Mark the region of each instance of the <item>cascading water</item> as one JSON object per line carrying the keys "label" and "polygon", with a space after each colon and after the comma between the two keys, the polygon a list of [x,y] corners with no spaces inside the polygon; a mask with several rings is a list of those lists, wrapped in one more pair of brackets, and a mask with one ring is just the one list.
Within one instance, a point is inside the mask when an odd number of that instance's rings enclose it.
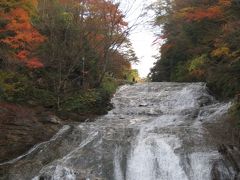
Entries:
{"label": "cascading water", "polygon": [[114,109],[104,116],[97,118],[95,122],[91,122],[79,124],[73,124],[66,126],[53,138],[50,141],[42,143],[36,146],[23,156],[14,160],[0,164],[0,168],[6,167],[1,179],[18,180],[32,179],[33,180],[98,180],[102,179],[115,180],[206,180],[214,179],[214,173],[218,175],[218,179],[222,180],[229,179],[236,179],[236,173],[234,169],[224,164],[222,155],[218,152],[217,145],[220,140],[209,133],[207,126],[210,125],[218,126],[219,120],[222,116],[226,114],[230,106],[230,103],[220,103],[211,96],[208,93],[204,83],[143,83],[145,84],[128,85],[121,87],[113,98]]}

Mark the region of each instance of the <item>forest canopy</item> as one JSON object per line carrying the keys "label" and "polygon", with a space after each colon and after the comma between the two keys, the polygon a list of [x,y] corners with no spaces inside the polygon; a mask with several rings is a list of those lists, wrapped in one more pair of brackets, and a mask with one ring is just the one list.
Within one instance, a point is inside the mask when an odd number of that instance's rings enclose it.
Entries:
{"label": "forest canopy", "polygon": [[158,29],[162,29],[161,33],[157,35],[157,39],[160,43],[159,54],[156,62],[149,75],[151,81],[166,81],[189,82],[206,82],[210,90],[221,99],[233,99],[235,96],[235,102],[231,111],[233,116],[240,121],[240,35],[240,1],[236,0],[204,0],[200,1],[190,0],[182,0],[162,1],[158,0],[152,7],[156,13],[156,17],[153,25]]}
{"label": "forest canopy", "polygon": [[174,0],[172,1],[158,1],[153,7],[156,13],[155,26],[162,28],[162,32],[158,36],[158,38],[164,41],[159,50],[159,56],[154,66],[151,70],[150,77],[153,81],[188,81],[186,82],[202,81],[206,82],[210,88],[222,98],[231,98],[240,93],[240,32],[239,28],[240,22],[240,5],[239,1],[231,0],[204,0],[200,1],[190,0]]}
{"label": "forest canopy", "polygon": [[[1,101],[34,105],[39,105],[59,111],[75,111],[79,112],[92,111],[97,106],[101,107],[101,103],[108,102],[109,97],[114,91],[118,85],[129,79],[133,74],[137,76],[131,68],[131,64],[138,61],[128,36],[131,29],[125,19],[125,15],[119,8],[119,3],[113,1],[103,0],[11,0],[4,0],[0,2],[0,81]],[[132,53],[127,55],[121,50],[124,49]]]}

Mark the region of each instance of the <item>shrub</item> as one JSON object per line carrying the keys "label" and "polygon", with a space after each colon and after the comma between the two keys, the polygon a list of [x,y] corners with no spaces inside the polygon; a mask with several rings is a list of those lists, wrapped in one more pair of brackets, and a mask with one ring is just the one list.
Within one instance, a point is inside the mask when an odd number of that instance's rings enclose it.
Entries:
{"label": "shrub", "polygon": [[10,102],[22,102],[26,100],[26,97],[29,97],[28,90],[31,85],[27,77],[21,74],[12,72],[4,71],[0,71],[0,96],[1,100],[4,100]]}
{"label": "shrub", "polygon": [[70,97],[69,96],[63,104],[62,107],[64,111],[72,112],[72,111],[80,113],[88,113],[92,112],[97,100],[98,93],[94,90],[89,90],[85,92],[80,92],[75,94]]}
{"label": "shrub", "polygon": [[43,89],[39,89],[35,87],[32,89],[31,90],[31,99],[38,104],[43,105],[45,107],[53,107],[55,106],[57,101],[56,97],[53,92]]}
{"label": "shrub", "polygon": [[111,94],[115,93],[116,89],[117,89],[118,85],[117,81],[112,77],[106,76],[103,81],[100,87],[103,91],[106,91],[106,93]]}

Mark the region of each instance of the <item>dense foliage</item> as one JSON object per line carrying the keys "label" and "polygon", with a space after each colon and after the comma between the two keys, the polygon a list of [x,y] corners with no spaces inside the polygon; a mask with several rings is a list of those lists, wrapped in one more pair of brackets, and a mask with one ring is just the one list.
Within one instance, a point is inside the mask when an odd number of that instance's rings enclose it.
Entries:
{"label": "dense foliage", "polygon": [[[158,35],[158,40],[164,41],[161,45],[159,57],[155,65],[151,70],[150,77],[153,81],[185,81],[189,82],[200,81],[205,81],[212,91],[220,98],[224,99],[239,96],[240,90],[240,31],[239,27],[240,23],[240,5],[239,1],[233,0],[205,0],[200,2],[193,0],[175,0],[171,1],[158,1],[154,6],[157,16],[154,24],[162,29],[161,35]],[[234,112],[240,112],[239,105],[239,98],[237,98]],[[239,113],[235,113],[240,118]]]}
{"label": "dense foliage", "polygon": [[[137,59],[128,38],[129,32],[131,29],[125,21],[123,12],[119,10],[119,4],[112,1],[102,0],[43,0],[39,1],[35,0],[4,0],[0,2],[0,94],[1,101],[9,101],[15,103],[21,103],[33,105],[40,105],[58,111],[72,111],[80,113],[87,113],[103,111],[99,109],[106,107],[110,97],[120,83],[128,79],[129,76],[133,74],[138,75],[131,68],[131,63]],[[126,55],[123,50],[132,52]]]}

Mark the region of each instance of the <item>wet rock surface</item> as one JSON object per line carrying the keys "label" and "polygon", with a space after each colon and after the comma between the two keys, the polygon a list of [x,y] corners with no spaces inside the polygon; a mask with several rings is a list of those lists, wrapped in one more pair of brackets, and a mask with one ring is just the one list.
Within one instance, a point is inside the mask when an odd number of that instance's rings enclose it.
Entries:
{"label": "wet rock surface", "polygon": [[222,155],[222,159],[214,163],[216,164],[213,165],[212,174],[212,179],[215,180],[224,180],[228,179],[239,180],[240,178],[240,154],[239,150],[236,146],[230,145],[225,145],[223,144],[219,146],[218,150],[221,155]]}
{"label": "wet rock surface", "polygon": [[43,114],[33,110],[33,109],[17,105],[2,103],[0,106],[0,163],[4,162],[17,157],[25,152],[38,143],[49,139],[60,129],[61,125],[61,120],[55,116],[47,113]]}
{"label": "wet rock surface", "polygon": [[204,83],[146,83],[129,86],[124,86],[119,89],[112,101],[114,105],[114,109],[104,116],[99,117],[93,122],[77,123],[66,125],[55,135],[48,141],[37,145],[24,155],[14,160],[0,164],[0,172],[2,168],[2,173],[0,179],[15,180],[15,179],[22,180],[30,179],[35,180],[80,180],[84,179],[91,180],[174,180],[178,179],[181,180],[234,180],[239,178],[239,152],[236,147],[232,148],[228,145],[221,145],[226,143],[228,138],[224,133],[227,132],[226,124],[228,123],[223,120],[226,115],[231,103],[221,103],[215,100],[208,92]]}

